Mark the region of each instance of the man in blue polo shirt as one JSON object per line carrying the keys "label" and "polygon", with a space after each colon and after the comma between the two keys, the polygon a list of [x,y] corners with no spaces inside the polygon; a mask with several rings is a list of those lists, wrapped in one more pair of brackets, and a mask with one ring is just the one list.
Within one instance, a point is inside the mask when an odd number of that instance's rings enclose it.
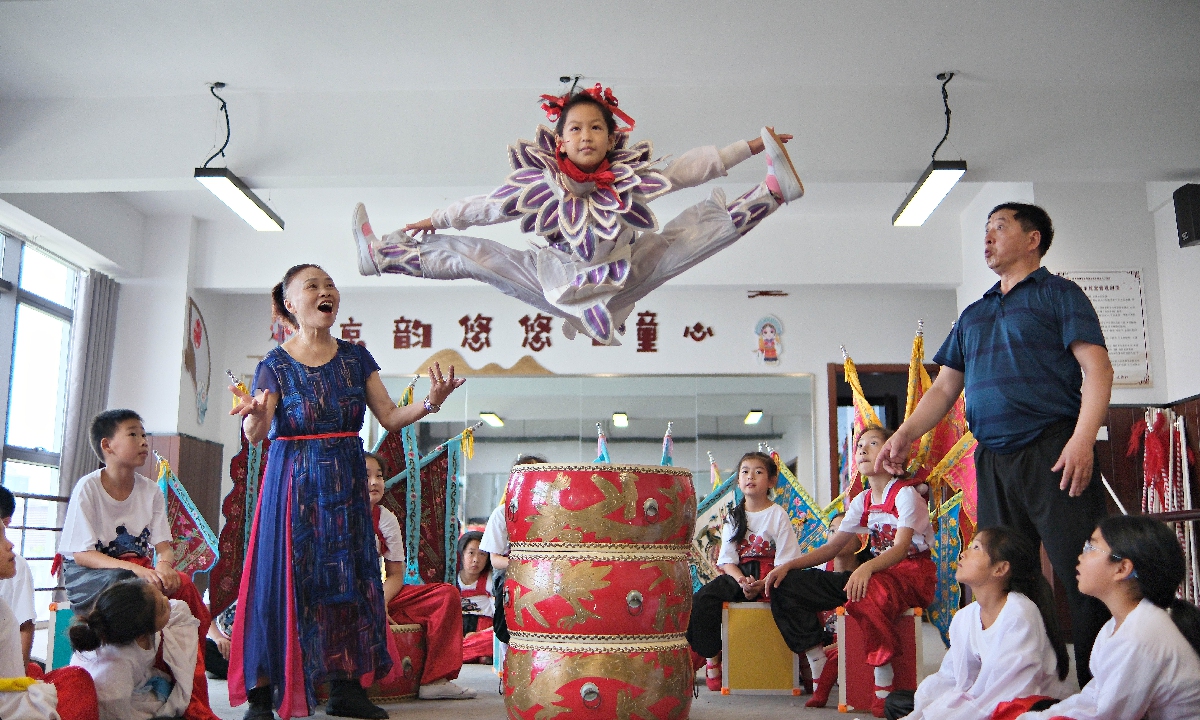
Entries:
{"label": "man in blue polo shirt", "polygon": [[1088,661],[1095,637],[1109,616],[1103,604],[1078,592],[1075,568],[1084,543],[1107,510],[1095,462],[1095,441],[1108,409],[1113,373],[1096,312],[1080,287],[1040,266],[1054,234],[1050,218],[1040,206],[1007,202],[993,209],[987,222],[984,246],[985,262],[1001,279],[979,300],[966,308],[933,360],[942,368],[913,413],[880,451],[875,467],[900,474],[910,444],[941,421],[965,387],[967,421],[979,445],[975,453],[980,528],[1004,523],[1043,545],[1066,592],[1072,619],[1077,676],[1081,687],[1091,678]]}

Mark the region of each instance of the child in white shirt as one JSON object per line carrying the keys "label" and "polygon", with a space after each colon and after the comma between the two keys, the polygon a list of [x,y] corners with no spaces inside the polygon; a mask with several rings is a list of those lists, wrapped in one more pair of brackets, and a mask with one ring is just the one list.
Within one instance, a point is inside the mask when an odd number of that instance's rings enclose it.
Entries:
{"label": "child in white shirt", "polygon": [[[19,553],[15,553],[15,574],[9,578],[0,578],[0,598],[7,602],[14,615],[20,631],[23,661],[25,665],[29,664],[34,632],[36,613],[33,578],[31,570],[27,562]],[[15,508],[15,498],[7,488],[0,487],[0,522],[5,527],[10,526]]]}
{"label": "child in white shirt", "polygon": [[1069,656],[1058,624],[1052,591],[1041,571],[1039,550],[1027,539],[1004,525],[980,530],[960,555],[956,579],[970,588],[975,601],[958,611],[950,626],[951,645],[937,673],[926,678],[914,692],[895,691],[888,696],[886,711],[888,718],[908,717],[912,720],[988,720],[999,703],[1014,697],[1033,695],[1063,696],[1063,682],[1069,671]]}
{"label": "child in white shirt", "polygon": [[[820,678],[827,658],[821,643],[823,628],[818,613],[844,605],[863,630],[868,663],[875,668],[875,700],[871,712],[877,717],[884,717],[884,701],[893,688],[894,673],[891,662],[900,645],[893,629],[896,618],[908,608],[928,606],[932,601],[936,585],[936,569],[929,552],[934,539],[927,503],[914,489],[885,473],[874,473],[874,460],[891,432],[881,427],[865,428],[857,438],[855,459],[861,474],[869,479],[870,487],[853,498],[837,533],[823,546],[787,563],[780,563],[758,584],[772,588],[772,611],[783,636],[793,651],[806,654],[814,678]],[[858,534],[868,534],[872,558],[848,574],[814,569],[835,558],[849,544],[858,542]],[[807,707],[825,707],[830,689],[819,682]]]}
{"label": "child in white shirt", "polygon": [[488,554],[479,548],[483,533],[469,530],[459,538],[457,583],[460,594],[463,617],[463,663],[479,662],[483,664],[491,664],[493,652],[493,617],[497,608],[490,586],[490,567]]}
{"label": "child in white shirt", "polygon": [[[404,581],[406,558],[403,533],[397,517],[381,504],[385,491],[386,470],[382,458],[372,453],[365,453],[368,488],[376,534],[376,541],[384,567],[384,598],[389,618],[396,624],[420,624],[426,635],[426,658],[418,692],[419,699],[468,699],[476,697],[474,691],[452,682],[459,674],[462,664],[462,615],[458,590],[450,583],[427,583],[407,586]],[[396,667],[400,667],[399,658],[395,658]]]}
{"label": "child in white shirt", "polygon": [[[778,468],[772,457],[762,452],[751,452],[743,456],[739,463],[738,483],[743,496],[722,527],[722,542],[717,564],[723,572],[695,593],[686,636],[694,651],[702,657],[713,658],[719,654],[721,646],[721,617],[723,603],[756,601],[766,588],[757,582],[778,564],[791,561],[801,556],[799,545],[786,511],[771,500],[770,493],[778,481]],[[716,664],[709,663],[709,689],[719,689],[719,674],[715,673]],[[779,629],[789,638],[782,625]]]}
{"label": "child in white shirt", "polygon": [[[27,676],[27,662],[22,658],[23,644],[18,622],[7,602],[0,597],[0,718],[7,720],[88,720],[97,716],[96,688],[90,675],[80,668],[68,667],[43,675],[35,665],[37,679]],[[0,525],[0,579],[11,579],[16,570],[13,546],[4,533],[4,526]]]}
{"label": "child in white shirt", "polygon": [[[193,694],[198,658],[198,623],[184,602],[169,600],[157,586],[137,577],[113,584],[100,593],[89,610],[75,619],[68,632],[74,651],[70,665],[85,668],[95,680],[99,702],[99,720],[145,720],[162,716],[183,717],[187,720],[217,720],[205,698],[201,702]],[[159,656],[170,672],[166,672],[155,665]]]}
{"label": "child in white shirt", "polygon": [[[1113,615],[1098,634],[1090,659],[1092,678],[1079,692],[1043,710],[1021,714],[1019,720],[1048,720],[1062,716],[1077,720],[1179,720],[1200,718],[1200,610],[1175,596],[1186,572],[1185,558],[1174,531],[1162,522],[1143,516],[1113,516],[1101,521],[1078,558],[1079,591],[1102,601]],[[998,708],[993,718],[1009,720],[1036,698],[1028,698]]]}

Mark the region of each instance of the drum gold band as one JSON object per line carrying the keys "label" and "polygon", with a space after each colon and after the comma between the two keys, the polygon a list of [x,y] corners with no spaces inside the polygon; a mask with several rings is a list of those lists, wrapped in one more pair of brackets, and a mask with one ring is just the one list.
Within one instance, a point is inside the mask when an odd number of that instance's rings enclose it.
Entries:
{"label": "drum gold band", "polygon": [[685,468],[677,468],[669,466],[648,465],[570,464],[526,464],[512,467],[512,474],[534,471],[563,471],[567,472],[578,471],[594,473],[618,473],[627,472],[651,475],[676,475],[691,478],[693,473]]}
{"label": "drum gold band", "polygon": [[510,647],[518,650],[531,651],[550,651],[564,653],[631,653],[676,651],[690,647],[683,633],[650,636],[642,635],[559,635],[510,631]]}
{"label": "drum gold band", "polygon": [[692,548],[692,545],[667,545],[611,543],[541,543],[513,542],[510,548],[510,557],[518,557],[524,559],[542,558],[551,555],[571,553],[576,557],[597,554],[626,556],[631,555],[647,555],[662,556],[672,559],[686,559]]}

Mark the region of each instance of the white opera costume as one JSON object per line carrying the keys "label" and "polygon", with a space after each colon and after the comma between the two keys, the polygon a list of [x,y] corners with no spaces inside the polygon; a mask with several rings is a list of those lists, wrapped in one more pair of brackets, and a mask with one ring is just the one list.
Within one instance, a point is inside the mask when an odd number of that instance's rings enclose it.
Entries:
{"label": "white opera costume", "polygon": [[[59,720],[57,690],[54,685],[43,682],[34,682],[22,690],[0,691],[0,717],[4,720]],[[26,677],[19,625],[12,610],[4,599],[0,597],[0,678],[18,679]]]}
{"label": "white opera costume", "polygon": [[[565,319],[563,331],[571,339],[579,330],[601,344],[616,345],[635,303],[656,288],[736,241],[780,206],[765,180],[730,204],[718,187],[709,198],[689,208],[661,228],[648,202],[674,191],[699,185],[721,176],[752,155],[747,142],[741,141],[719,150],[714,146],[692,149],[659,169],[649,140],[629,145],[626,132],[616,132],[616,143],[599,172],[583,173],[559,159],[554,131],[539,125],[534,143],[522,140],[508,150],[513,171],[502,185],[490,194],[465,198],[431,214],[436,230],[461,229],[520,220],[522,231],[538,235],[547,244],[520,251],[489,239],[436,233],[417,239],[397,231],[376,239],[361,203],[354,212],[354,230],[361,274],[397,273],[433,279],[476,279],[543,312]],[[776,173],[784,201],[799,198],[804,191],[784,150],[773,134],[764,128],[763,138],[773,179]]]}
{"label": "white opera costume", "polygon": [[1117,629],[1115,619],[1110,619],[1097,636],[1090,660],[1092,679],[1081,691],[1044,711],[1023,713],[1018,720],[1048,720],[1060,715],[1074,720],[1194,720],[1200,717],[1200,658],[1175,625],[1167,612],[1144,598]]}
{"label": "white opera costume", "polygon": [[1004,606],[990,627],[983,629],[978,601],[958,610],[950,625],[950,646],[937,673],[922,681],[915,693],[913,712],[907,716],[910,720],[987,720],[1000,702],[1031,695],[1064,696],[1065,689],[1057,674],[1057,659],[1044,627],[1043,620],[1036,604],[1021,593],[1009,592]]}

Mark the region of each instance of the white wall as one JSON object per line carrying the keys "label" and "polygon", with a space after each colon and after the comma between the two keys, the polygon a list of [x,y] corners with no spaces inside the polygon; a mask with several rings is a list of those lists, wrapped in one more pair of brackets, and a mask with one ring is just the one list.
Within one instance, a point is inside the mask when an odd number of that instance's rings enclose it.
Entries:
{"label": "white wall", "polygon": [[[345,289],[338,322],[363,322],[362,336],[387,376],[413,373],[430,354],[444,348],[458,349],[475,369],[494,362],[507,369],[527,353],[552,372],[563,374],[675,374],[810,373],[814,375],[814,421],[816,440],[816,491],[821,498],[828,497],[827,412],[827,363],[841,363],[839,344],[844,344],[858,363],[907,363],[918,318],[925,320],[929,344],[939,344],[955,318],[955,291],[839,286],[789,286],[789,297],[748,299],[744,288],[661,288],[637,308],[658,312],[659,353],[637,353],[631,328],[622,347],[593,347],[587,338],[564,339],[556,321],[551,346],[538,354],[521,347],[523,332],[517,321],[531,310],[489,288],[465,289],[438,288],[435,282],[416,288]],[[273,347],[269,337],[270,310],[267,293],[229,295],[221,316],[209,318],[210,339],[225,345],[224,358],[235,374],[251,374],[259,356]],[[776,315],[784,322],[783,351],[779,368],[767,368],[755,361],[754,323],[767,313]],[[433,349],[393,349],[393,320],[402,315],[434,324]],[[492,346],[476,354],[460,346],[463,333],[458,318],[479,313],[493,316]],[[714,336],[700,343],[682,337],[682,329],[699,321],[714,328]],[[691,464],[695,451],[681,439],[677,455],[680,465]],[[236,425],[222,426],[228,453],[235,452]],[[210,413],[228,400],[213,396]],[[811,458],[801,457],[801,466],[811,466]]]}
{"label": "white wall", "polygon": [[182,351],[186,317],[188,258],[196,230],[196,221],[190,218],[150,218],[146,225],[146,244],[149,259],[140,277],[128,278],[121,283],[113,364],[110,380],[109,407],[129,407],[142,414],[147,430],[152,433],[177,433],[180,410],[180,378],[183,374]]}
{"label": "white wall", "polygon": [[1174,399],[1168,392],[1168,372],[1165,362],[1159,284],[1159,273],[1152,218],[1145,207],[1145,186],[1141,183],[1040,183],[1034,185],[1037,202],[1050,213],[1056,231],[1053,243],[1044,260],[1045,266],[1053,272],[1068,270],[1111,270],[1138,269],[1142,271],[1145,314],[1150,354],[1151,388],[1114,388],[1111,403],[1116,404],[1160,404]]}
{"label": "white wall", "polygon": [[[1152,218],[1158,274],[1162,323],[1162,340],[1168,400],[1174,402],[1200,393],[1200,318],[1200,247],[1179,248],[1172,193],[1181,183],[1147,183],[1147,199]],[[1199,175],[1191,182],[1200,182]]]}

